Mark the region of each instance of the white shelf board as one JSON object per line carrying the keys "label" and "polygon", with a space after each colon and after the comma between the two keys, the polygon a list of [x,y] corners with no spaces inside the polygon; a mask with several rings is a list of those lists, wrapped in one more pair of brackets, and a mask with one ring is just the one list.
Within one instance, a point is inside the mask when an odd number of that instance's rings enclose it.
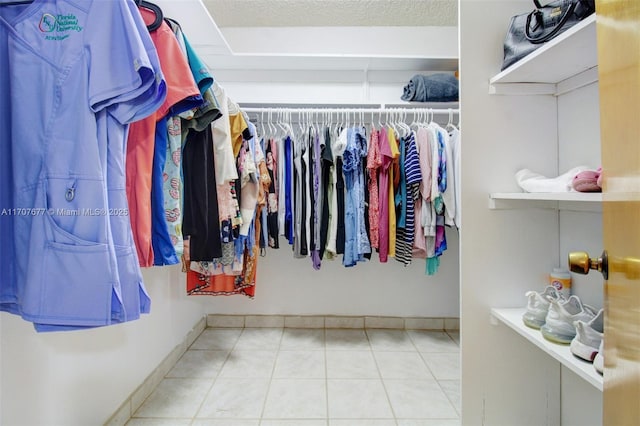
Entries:
{"label": "white shelf board", "polygon": [[517,192],[512,193],[491,193],[489,198],[496,200],[500,199],[503,200],[533,200],[556,201],[587,202],[594,202],[599,203],[603,201],[602,193],[571,192],[553,193],[539,193]]}
{"label": "white shelf board", "polygon": [[575,192],[553,193],[536,193],[515,192],[511,193],[491,193],[489,196],[489,208],[493,210],[521,208],[537,208],[557,210],[583,211],[590,212],[602,212],[602,207],[603,197],[602,193],[587,193]]}
{"label": "white shelf board", "polygon": [[[490,79],[490,94],[509,94],[514,91],[531,90],[532,94],[543,94],[549,90],[549,84],[555,85],[591,69],[596,69],[597,63],[596,14],[593,14],[511,66],[501,72]],[[509,89],[505,86],[517,84],[517,89]]]}
{"label": "white shelf board", "polygon": [[562,345],[553,343],[545,339],[539,330],[532,329],[524,325],[522,318],[525,308],[493,308],[491,311],[492,316],[505,324],[566,367],[600,391],[603,391],[603,377],[597,372],[591,363],[580,359],[575,356],[570,352],[569,345]]}

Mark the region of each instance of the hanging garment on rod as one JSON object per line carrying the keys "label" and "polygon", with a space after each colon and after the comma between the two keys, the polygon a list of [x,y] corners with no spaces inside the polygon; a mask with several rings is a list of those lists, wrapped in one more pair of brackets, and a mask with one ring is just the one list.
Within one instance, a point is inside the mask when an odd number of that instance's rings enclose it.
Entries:
{"label": "hanging garment on rod", "polygon": [[[36,13],[41,2],[0,8],[0,44],[13,48],[1,50],[1,57],[0,110],[11,112],[0,117],[0,178],[0,209],[14,209],[15,214],[0,217],[3,262],[0,268],[0,308],[33,322],[37,331],[59,331],[104,326],[136,319],[151,308],[136,259],[127,212],[124,171],[126,136],[130,123],[152,114],[166,98],[166,85],[151,38],[133,1],[88,1],[79,8],[66,1],[47,1],[47,14]],[[57,108],[51,109],[48,103],[23,102],[32,93],[57,93]]]}
{"label": "hanging garment on rod", "polygon": [[[210,89],[213,83],[213,78],[208,69],[197,54],[191,47],[188,40],[178,22],[170,18],[165,17],[165,21],[174,33],[181,51],[187,62],[194,80],[204,100],[203,104],[196,109],[192,109],[168,118],[167,135],[168,143],[163,175],[164,214],[170,240],[178,257],[183,257],[183,237],[182,228],[183,224],[184,192],[182,179],[184,171],[182,167],[182,146],[186,139],[189,127],[200,131],[222,116],[221,112]],[[183,118],[187,123],[183,133]],[[158,264],[157,260],[154,255],[154,264]],[[203,161],[203,157],[199,157],[197,161]],[[155,251],[158,244],[153,245]]]}
{"label": "hanging garment on rod", "polygon": [[[170,117],[189,111],[202,105],[203,98],[195,82],[188,63],[173,32],[166,22],[161,21],[159,28],[149,34],[158,53],[167,84],[167,96],[162,106],[152,115],[131,125],[127,145],[126,179],[127,195],[130,208],[130,218],[140,266],[169,265],[180,263],[170,236],[166,215],[164,197],[164,170],[166,161],[168,141],[167,123]],[[140,12],[146,24],[152,23],[157,15],[141,7]]]}

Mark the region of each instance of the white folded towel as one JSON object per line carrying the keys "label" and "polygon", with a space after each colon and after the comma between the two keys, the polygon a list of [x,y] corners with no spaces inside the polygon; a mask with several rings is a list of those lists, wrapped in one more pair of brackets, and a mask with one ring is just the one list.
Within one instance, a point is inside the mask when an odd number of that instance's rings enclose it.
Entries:
{"label": "white folded towel", "polygon": [[520,188],[527,192],[535,193],[552,192],[570,192],[574,191],[571,183],[576,174],[585,170],[590,170],[590,168],[586,166],[578,166],[571,169],[565,173],[555,178],[549,178],[538,173],[536,173],[528,169],[520,169],[515,175],[516,181]]}

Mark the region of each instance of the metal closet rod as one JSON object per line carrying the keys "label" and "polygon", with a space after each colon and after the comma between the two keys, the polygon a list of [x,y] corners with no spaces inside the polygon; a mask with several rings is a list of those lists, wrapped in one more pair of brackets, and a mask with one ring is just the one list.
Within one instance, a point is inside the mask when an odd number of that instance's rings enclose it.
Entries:
{"label": "metal closet rod", "polygon": [[378,108],[341,108],[331,107],[327,108],[317,107],[310,108],[304,107],[299,108],[291,107],[244,107],[240,106],[241,110],[247,113],[283,112],[292,113],[359,113],[376,114],[404,112],[408,113],[423,112],[428,112],[432,114],[451,114],[449,113],[459,114],[459,108],[448,108],[444,109],[440,108],[410,108],[400,107]]}

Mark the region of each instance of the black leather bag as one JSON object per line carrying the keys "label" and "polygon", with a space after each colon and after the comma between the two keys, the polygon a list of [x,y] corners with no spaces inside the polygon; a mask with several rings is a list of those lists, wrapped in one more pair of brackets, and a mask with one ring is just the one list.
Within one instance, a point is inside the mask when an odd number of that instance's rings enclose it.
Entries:
{"label": "black leather bag", "polygon": [[536,8],[530,12],[513,16],[504,41],[504,58],[501,70],[503,70],[537,49],[547,42],[573,26],[588,16],[595,12],[595,0],[556,0],[545,6],[540,5],[540,0],[533,0]]}

